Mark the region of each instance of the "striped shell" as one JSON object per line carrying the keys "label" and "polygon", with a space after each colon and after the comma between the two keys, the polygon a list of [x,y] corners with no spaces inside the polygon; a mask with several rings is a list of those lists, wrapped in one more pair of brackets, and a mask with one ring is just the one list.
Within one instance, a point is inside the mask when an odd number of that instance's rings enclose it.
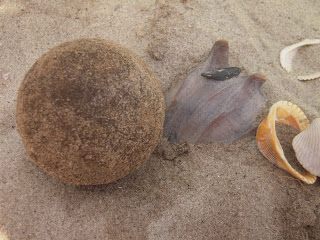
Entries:
{"label": "striped shell", "polygon": [[314,175],[320,176],[320,118],[316,118],[310,125],[306,130],[300,133],[294,138],[292,143],[298,160],[304,168]]}
{"label": "striped shell", "polygon": [[308,128],[309,124],[309,121],[306,116],[299,107],[295,105],[290,102],[284,101],[279,101],[270,108],[268,116],[262,121],[258,128],[256,138],[258,147],[261,153],[271,162],[281,168],[287,171],[294,176],[303,181],[309,184],[313,184],[316,180],[316,176],[308,172],[306,173],[300,173],[293,169],[285,157],[284,153],[276,134],[275,123],[282,123],[293,126],[302,131]]}

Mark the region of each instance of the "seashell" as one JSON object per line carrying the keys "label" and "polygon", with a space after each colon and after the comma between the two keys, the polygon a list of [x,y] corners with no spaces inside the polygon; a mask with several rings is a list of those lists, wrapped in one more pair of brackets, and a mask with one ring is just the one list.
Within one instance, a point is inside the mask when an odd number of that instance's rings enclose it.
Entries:
{"label": "seashell", "polygon": [[320,39],[306,39],[300,42],[289,46],[284,48],[281,52],[280,55],[280,63],[281,65],[288,73],[291,72],[292,68],[292,62],[299,48],[306,45],[311,45],[320,44]]}
{"label": "seashell", "polygon": [[[186,78],[172,85],[168,92],[166,99],[166,103],[167,107],[164,128],[164,133],[170,143],[177,143],[185,141],[190,143],[219,142],[231,142],[239,139],[253,130],[253,125],[257,116],[261,111],[267,99],[261,88],[266,79],[260,75],[256,74],[249,76],[236,76],[227,81],[213,81],[202,76],[201,73],[209,72],[215,69],[230,69],[228,62],[229,49],[228,42],[224,40],[215,42],[209,54],[208,58],[197,67],[189,72]],[[226,73],[226,70],[221,71]]]}
{"label": "seashell", "polygon": [[298,160],[304,168],[314,175],[320,176],[320,118],[316,118],[310,125],[306,130],[300,133],[294,138],[292,143]]}
{"label": "seashell", "polygon": [[309,184],[313,184],[316,180],[316,176],[308,172],[304,173],[300,173],[293,169],[287,160],[285,156],[282,148],[276,134],[275,125],[277,123],[282,123],[296,127],[298,130],[303,131],[309,127],[309,121],[306,116],[299,107],[290,102],[286,101],[279,101],[270,108],[268,116],[262,121],[258,128],[256,138],[258,147],[261,153],[271,162],[281,168],[287,171],[294,176],[303,181]]}
{"label": "seashell", "polygon": [[[307,45],[311,45],[320,44],[320,39],[306,39],[300,42],[289,46],[284,48],[280,53],[280,63],[283,69],[285,69],[288,73],[292,71],[292,61],[300,47]],[[315,73],[310,75],[300,76],[299,75],[298,80],[310,80],[315,79],[320,77],[320,71],[319,73]]]}
{"label": "seashell", "polygon": [[210,79],[219,80],[221,81],[229,79],[235,77],[239,75],[241,71],[241,69],[236,67],[231,67],[227,68],[219,68],[212,70],[214,71],[210,71],[202,73],[201,74],[202,76],[207,78]]}

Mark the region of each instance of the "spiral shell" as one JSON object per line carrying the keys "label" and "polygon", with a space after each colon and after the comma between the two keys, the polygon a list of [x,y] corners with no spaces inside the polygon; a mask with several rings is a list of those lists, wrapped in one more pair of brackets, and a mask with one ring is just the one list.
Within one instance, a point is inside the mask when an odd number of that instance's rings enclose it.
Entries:
{"label": "spiral shell", "polygon": [[316,180],[316,176],[308,172],[304,173],[300,173],[293,169],[285,157],[284,153],[276,134],[275,123],[282,123],[293,126],[302,131],[308,128],[309,124],[309,121],[306,116],[299,107],[294,104],[290,102],[284,101],[279,101],[270,108],[268,116],[262,121],[258,128],[256,138],[258,147],[261,153],[271,162],[281,168],[287,171],[294,176],[303,181],[309,184],[313,184]]}
{"label": "spiral shell", "polygon": [[300,133],[294,138],[292,143],[298,160],[304,168],[314,175],[320,176],[320,118],[316,118],[310,125],[306,130]]}

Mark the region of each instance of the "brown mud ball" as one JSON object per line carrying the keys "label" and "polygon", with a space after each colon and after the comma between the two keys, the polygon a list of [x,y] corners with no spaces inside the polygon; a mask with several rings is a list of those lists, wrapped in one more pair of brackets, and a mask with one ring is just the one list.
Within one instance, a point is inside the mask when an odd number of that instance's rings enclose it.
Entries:
{"label": "brown mud ball", "polygon": [[107,184],[123,177],[142,166],[154,150],[162,134],[165,110],[164,98],[159,81],[143,60],[134,53],[127,49],[112,42],[100,39],[81,39],[64,43],[55,47],[38,59],[26,75],[20,87],[18,95],[16,120],[27,153],[31,160],[52,176],[57,178],[66,183],[90,185],[97,184]]}

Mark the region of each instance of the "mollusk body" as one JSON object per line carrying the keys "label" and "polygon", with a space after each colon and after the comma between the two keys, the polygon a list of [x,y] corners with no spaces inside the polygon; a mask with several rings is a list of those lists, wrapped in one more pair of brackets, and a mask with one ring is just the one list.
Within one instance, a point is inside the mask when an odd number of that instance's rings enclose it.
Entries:
{"label": "mollusk body", "polygon": [[285,101],[279,101],[270,108],[268,116],[262,121],[258,128],[256,138],[258,147],[261,153],[271,162],[281,168],[287,171],[294,176],[303,181],[309,184],[313,184],[316,180],[316,176],[308,172],[304,173],[300,173],[293,169],[285,157],[284,153],[276,134],[275,123],[282,123],[296,127],[298,130],[303,131],[309,127],[309,121],[306,116],[299,107],[289,102]]}
{"label": "mollusk body", "polygon": [[[248,76],[239,76],[240,68],[229,67],[229,46],[227,40],[220,40],[215,42],[206,60],[189,72],[185,79],[181,79],[173,84],[169,90],[166,99],[166,103],[167,107],[164,128],[164,134],[170,143],[188,142],[193,143],[226,142],[233,142],[245,136],[251,132],[257,116],[264,107],[267,98],[261,89],[262,84],[267,80],[259,74],[255,74]],[[211,76],[214,80],[210,80]]]}

